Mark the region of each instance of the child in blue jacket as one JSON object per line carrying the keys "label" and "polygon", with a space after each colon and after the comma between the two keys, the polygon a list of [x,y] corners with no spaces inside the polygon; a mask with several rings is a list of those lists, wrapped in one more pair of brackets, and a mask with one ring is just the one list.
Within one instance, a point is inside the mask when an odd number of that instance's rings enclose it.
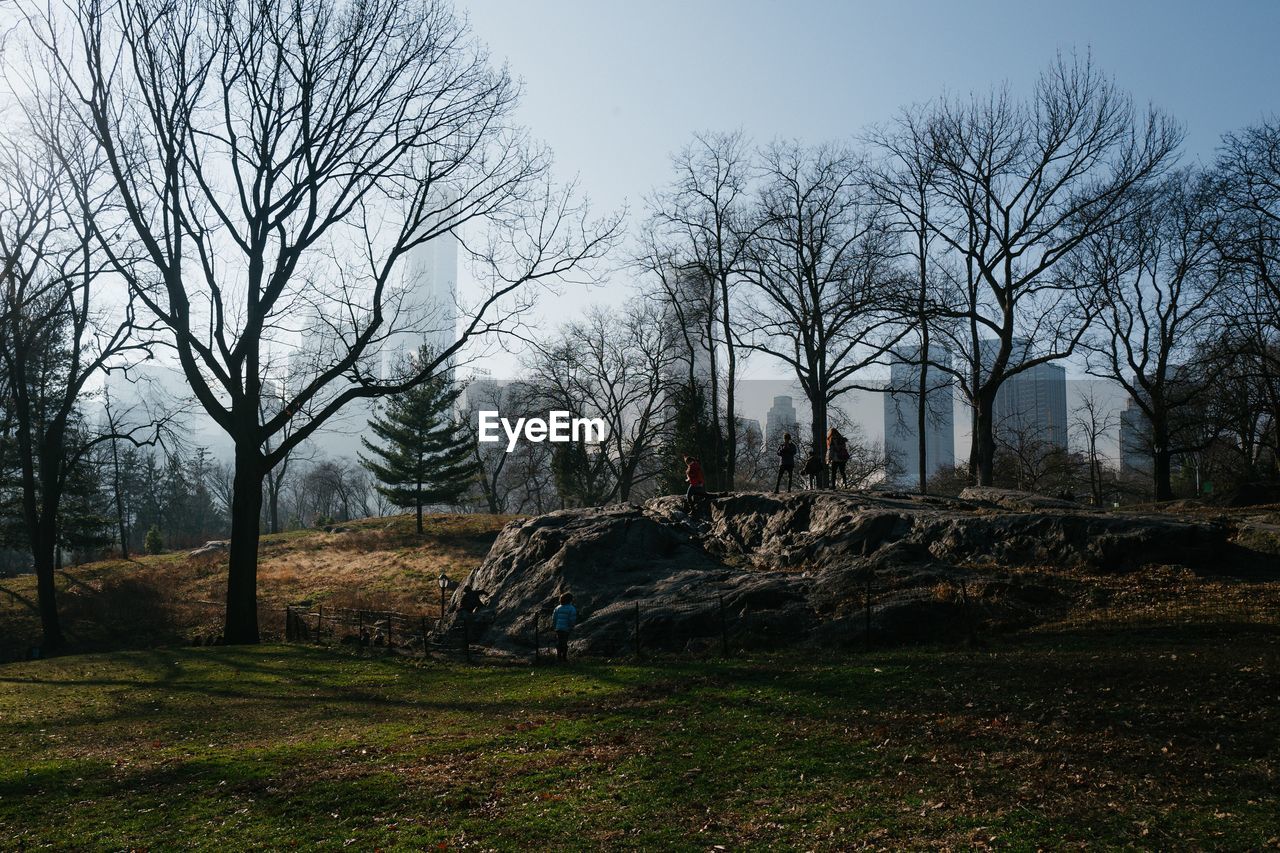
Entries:
{"label": "child in blue jacket", "polygon": [[569,636],[577,621],[578,616],[576,607],[572,604],[573,596],[569,593],[565,593],[560,596],[560,604],[554,610],[552,614],[553,627],[557,637],[557,659],[561,662],[567,662],[567,656]]}

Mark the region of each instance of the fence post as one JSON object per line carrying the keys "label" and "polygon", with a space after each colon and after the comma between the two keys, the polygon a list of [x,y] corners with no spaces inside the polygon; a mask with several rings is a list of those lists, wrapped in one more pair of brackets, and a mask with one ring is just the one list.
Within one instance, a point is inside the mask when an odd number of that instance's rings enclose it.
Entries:
{"label": "fence post", "polygon": [[722,656],[727,659],[729,656],[729,648],[727,636],[727,629],[723,591],[718,594],[719,617],[722,645]]}
{"label": "fence post", "polygon": [[638,601],[634,604],[634,632],[635,652],[637,661],[641,659],[641,645],[640,622],[640,605]]}
{"label": "fence post", "polygon": [[868,651],[871,647],[872,638],[871,633],[872,584],[872,570],[867,567],[866,572],[865,595],[864,620],[865,642]]}
{"label": "fence post", "polygon": [[428,650],[427,625],[427,620],[425,616],[422,616],[420,620],[421,622],[421,628],[423,647],[424,657]]}
{"label": "fence post", "polygon": [[963,612],[966,629],[967,639],[968,644],[972,646],[976,644],[976,639],[969,598],[966,579],[962,578],[960,583],[961,589]]}
{"label": "fence post", "polygon": [[317,643],[321,642],[323,618],[323,605],[318,605],[317,612],[316,639]]}
{"label": "fence post", "polygon": [[387,612],[386,617],[387,630],[386,633],[386,648],[389,653],[391,651],[393,644],[393,619],[392,612]]}

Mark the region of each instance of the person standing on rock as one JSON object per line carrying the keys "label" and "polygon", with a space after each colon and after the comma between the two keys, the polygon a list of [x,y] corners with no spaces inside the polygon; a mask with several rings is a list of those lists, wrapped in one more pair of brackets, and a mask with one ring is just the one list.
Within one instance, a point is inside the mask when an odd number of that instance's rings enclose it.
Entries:
{"label": "person standing on rock", "polygon": [[837,428],[833,427],[828,431],[826,460],[831,472],[831,488],[838,488],[837,479],[839,478],[840,484],[847,488],[847,463],[850,456],[847,441]]}
{"label": "person standing on rock", "polygon": [[576,624],[578,616],[576,608],[573,604],[573,597],[571,593],[563,593],[559,599],[559,604],[552,612],[553,627],[557,637],[557,662],[567,662],[568,644],[570,635]]}
{"label": "person standing on rock", "polygon": [[706,496],[705,478],[702,468],[698,460],[690,455],[684,455],[683,459],[687,466],[685,476],[688,486],[685,497],[686,511],[692,513],[696,499],[700,496]]}
{"label": "person standing on rock", "polygon": [[806,479],[808,489],[817,489],[819,485],[819,478],[824,466],[823,459],[815,449],[809,453],[801,472]]}
{"label": "person standing on rock", "polygon": [[774,492],[779,492],[784,472],[787,480],[788,492],[792,490],[793,475],[797,448],[792,439],[791,434],[788,432],[783,435],[783,440],[777,452],[780,460],[777,479]]}

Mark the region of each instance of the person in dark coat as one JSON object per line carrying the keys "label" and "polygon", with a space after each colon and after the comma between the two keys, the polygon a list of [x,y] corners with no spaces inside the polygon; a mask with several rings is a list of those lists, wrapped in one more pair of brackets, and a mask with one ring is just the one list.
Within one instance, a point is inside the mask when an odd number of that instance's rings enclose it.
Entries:
{"label": "person in dark coat", "polygon": [[807,458],[802,469],[802,473],[806,479],[807,489],[817,489],[819,484],[819,477],[823,469],[824,465],[822,458],[816,451],[812,451]]}
{"label": "person in dark coat", "polygon": [[783,440],[777,451],[779,458],[779,467],[777,479],[775,486],[775,492],[779,491],[784,473],[786,474],[788,492],[792,491],[793,477],[797,447],[792,440],[791,433],[784,433]]}
{"label": "person in dark coat", "polygon": [[850,457],[847,441],[837,428],[833,427],[828,431],[827,442],[827,455],[826,460],[831,472],[831,488],[837,488],[841,485],[847,488],[847,464]]}

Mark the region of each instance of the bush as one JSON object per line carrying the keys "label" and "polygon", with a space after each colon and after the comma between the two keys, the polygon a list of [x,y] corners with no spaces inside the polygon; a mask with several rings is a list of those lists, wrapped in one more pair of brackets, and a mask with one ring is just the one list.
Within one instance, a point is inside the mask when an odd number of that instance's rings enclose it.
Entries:
{"label": "bush", "polygon": [[144,541],[144,549],[147,554],[157,555],[163,551],[163,542],[160,530],[157,524],[153,524],[146,534]]}

